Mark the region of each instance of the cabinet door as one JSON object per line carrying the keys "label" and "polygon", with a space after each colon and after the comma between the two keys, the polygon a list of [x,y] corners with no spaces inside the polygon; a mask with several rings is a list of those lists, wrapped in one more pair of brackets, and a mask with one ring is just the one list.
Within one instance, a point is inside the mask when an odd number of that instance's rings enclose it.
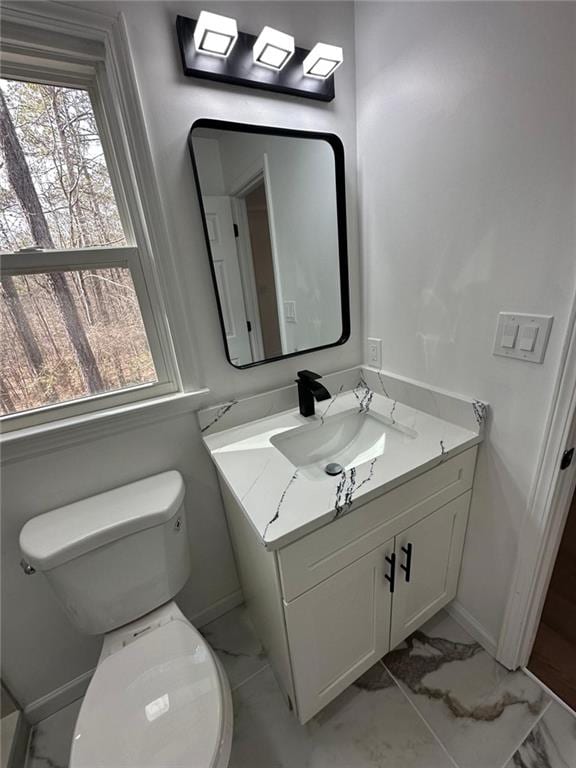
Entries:
{"label": "cabinet door", "polygon": [[391,649],[396,646],[455,596],[462,555],[471,492],[467,492],[396,536],[396,558],[397,564],[396,585],[392,605]]}
{"label": "cabinet door", "polygon": [[394,539],[387,542],[284,606],[295,687],[297,709],[300,722],[304,723],[333,699],[389,650],[391,600],[390,585],[384,575],[390,573],[390,567],[385,558],[393,553]]}

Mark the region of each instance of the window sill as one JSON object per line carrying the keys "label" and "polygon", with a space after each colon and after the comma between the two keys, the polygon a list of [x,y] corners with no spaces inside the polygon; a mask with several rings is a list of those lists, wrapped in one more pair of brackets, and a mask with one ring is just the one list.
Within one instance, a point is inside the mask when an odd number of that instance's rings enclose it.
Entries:
{"label": "window sill", "polygon": [[33,457],[62,448],[119,433],[185,413],[197,410],[205,404],[210,390],[206,388],[186,393],[178,393],[111,408],[93,413],[86,414],[6,433],[0,436],[0,455],[2,464]]}

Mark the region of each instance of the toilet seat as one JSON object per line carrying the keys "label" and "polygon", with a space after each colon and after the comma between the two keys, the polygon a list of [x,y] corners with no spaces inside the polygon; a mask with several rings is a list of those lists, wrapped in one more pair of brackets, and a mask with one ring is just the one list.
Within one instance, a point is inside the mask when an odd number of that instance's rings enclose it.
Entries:
{"label": "toilet seat", "polygon": [[174,618],[166,623],[141,633],[128,634],[129,640],[119,649],[103,658],[97,668],[81,707],[73,738],[70,768],[223,768],[228,764],[232,727],[232,712],[229,686],[224,674],[206,642],[199,632],[183,618]]}

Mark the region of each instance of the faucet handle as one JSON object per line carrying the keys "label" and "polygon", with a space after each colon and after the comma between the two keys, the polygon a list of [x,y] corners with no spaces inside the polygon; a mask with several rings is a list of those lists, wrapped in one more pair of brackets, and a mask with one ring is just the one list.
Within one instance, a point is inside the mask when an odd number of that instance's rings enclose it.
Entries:
{"label": "faucet handle", "polygon": [[321,376],[314,372],[305,369],[297,372],[298,379],[296,381],[300,380],[304,380],[313,381],[321,378]]}

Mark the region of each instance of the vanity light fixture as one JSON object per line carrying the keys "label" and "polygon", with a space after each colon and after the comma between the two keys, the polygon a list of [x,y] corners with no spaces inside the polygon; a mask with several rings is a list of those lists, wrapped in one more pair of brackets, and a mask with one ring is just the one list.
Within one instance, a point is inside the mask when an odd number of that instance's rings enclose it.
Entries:
{"label": "vanity light fixture", "polygon": [[343,62],[343,52],[341,47],[318,42],[303,61],[303,69],[304,75],[324,80],[331,76],[335,71]]}
{"label": "vanity light fixture", "polygon": [[203,10],[197,19],[177,15],[176,28],[184,75],[230,85],[234,85],[327,102],[332,101],[335,95],[335,78],[330,76],[342,61],[342,48],[319,44],[311,51],[297,46],[292,36],[266,25],[258,36],[238,29],[235,19]]}
{"label": "vanity light fixture", "polygon": [[235,19],[206,11],[201,11],[194,32],[194,41],[197,52],[223,58],[228,56],[235,44],[238,37],[237,23]]}
{"label": "vanity light fixture", "polygon": [[295,46],[294,37],[266,25],[262,30],[255,43],[253,49],[254,63],[279,71],[283,68],[294,54]]}

